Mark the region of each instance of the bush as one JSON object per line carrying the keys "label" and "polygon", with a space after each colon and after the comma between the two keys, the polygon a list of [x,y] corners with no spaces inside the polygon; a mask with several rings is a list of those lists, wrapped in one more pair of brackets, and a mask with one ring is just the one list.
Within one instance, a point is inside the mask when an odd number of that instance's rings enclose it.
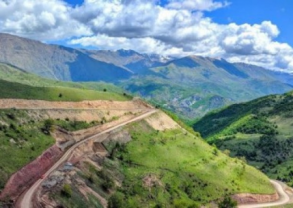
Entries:
{"label": "bush", "polygon": [[43,132],[47,134],[51,133],[49,132],[52,131],[54,130],[54,120],[50,119],[46,119],[44,123]]}
{"label": "bush", "polygon": [[106,180],[105,179],[102,183],[102,187],[105,191],[109,191],[109,190],[114,188],[115,187],[115,183],[110,179]]}
{"label": "bush", "polygon": [[219,202],[218,207],[219,208],[236,208],[237,206],[237,202],[234,200],[229,196],[225,196],[223,200]]}

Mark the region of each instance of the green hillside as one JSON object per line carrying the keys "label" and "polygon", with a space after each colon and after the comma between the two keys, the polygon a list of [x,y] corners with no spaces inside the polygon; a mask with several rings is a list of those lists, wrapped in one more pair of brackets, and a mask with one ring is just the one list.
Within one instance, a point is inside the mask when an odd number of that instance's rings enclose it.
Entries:
{"label": "green hillside", "polygon": [[[129,143],[117,143],[118,140],[103,142],[109,153],[108,157],[103,160],[102,169],[97,169],[92,163],[86,162],[82,165],[84,169],[77,174],[80,180],[85,180],[86,184],[102,196],[109,200],[109,208],[140,207],[198,207],[212,203],[217,203],[225,194],[246,193],[254,193],[271,194],[275,191],[264,174],[252,167],[247,165],[243,160],[230,158],[214,147],[209,146],[197,133],[188,133],[182,129],[177,129],[161,131],[155,130],[144,121],[140,121],[129,125],[123,129],[124,134],[130,134],[132,139]],[[58,195],[56,190],[52,195],[58,203],[65,207],[83,207],[85,203],[89,206],[92,204],[90,200],[86,200],[73,181],[71,187],[73,197],[70,198]]]}
{"label": "green hillside", "polygon": [[293,92],[282,95],[274,95],[265,97],[245,103],[232,105],[222,110],[208,114],[193,125],[193,128],[201,133],[204,138],[210,143],[214,143],[222,150],[230,150],[232,156],[245,157],[248,163],[258,168],[264,172],[269,176],[273,178],[278,179],[293,185],[293,170],[292,166],[293,162],[293,110]]}
{"label": "green hillside", "polygon": [[[221,152],[205,143],[198,135],[187,133],[181,129],[159,132],[154,130],[145,123],[141,122],[129,127],[133,141],[121,148],[119,152],[115,155],[116,161],[120,163],[125,177],[122,188],[118,192],[124,198],[125,202],[124,207],[131,207],[131,205],[154,206],[164,206],[168,207],[176,205],[178,207],[184,207],[207,204],[220,198],[225,194],[244,193],[258,193],[269,194],[274,192],[266,177],[262,173],[251,167],[246,165],[243,161],[236,159],[231,159]],[[157,184],[149,189],[141,185],[141,179],[150,174],[157,178]],[[150,195],[154,195],[154,199],[144,200]]]}
{"label": "green hillside", "polygon": [[[89,165],[90,176],[87,172],[79,172],[78,176],[86,179],[88,184],[108,199],[110,204],[118,202],[114,207],[161,206],[183,207],[190,206],[196,207],[200,205],[218,201],[226,194],[232,194],[244,192],[270,194],[275,192],[267,177],[257,170],[247,165],[244,160],[230,158],[202,140],[198,133],[188,133],[183,129],[160,131],[153,130],[146,122],[142,121],[123,128],[130,134],[132,141],[125,145],[113,143],[105,144],[110,154],[103,163],[103,173]],[[1,124],[0,141],[1,152],[0,157],[0,190],[3,188],[10,175],[38,156],[47,148],[55,142],[46,129],[46,122],[43,118],[35,119],[35,114],[27,110],[6,109],[8,110],[0,110],[0,120]],[[129,98],[113,92],[105,92],[59,86],[53,87],[37,87],[9,81],[0,80],[0,98],[15,98],[57,100],[69,100],[73,101],[95,99],[108,99],[125,100]],[[79,195],[73,199],[59,196],[55,192],[54,198],[66,207],[72,203],[76,203],[85,196]],[[142,181],[147,175],[151,175],[158,179],[154,186],[146,187]],[[118,189],[114,182],[120,183],[122,179],[122,186]],[[7,157],[13,159],[7,161]]]}
{"label": "green hillside", "polygon": [[4,98],[27,99],[33,99],[53,101],[71,101],[94,100],[115,100],[122,101],[129,100],[129,97],[127,96],[120,95],[116,93],[99,91],[80,89],[71,88],[67,87],[34,87],[17,83],[4,81],[5,80],[0,80],[0,98]]}

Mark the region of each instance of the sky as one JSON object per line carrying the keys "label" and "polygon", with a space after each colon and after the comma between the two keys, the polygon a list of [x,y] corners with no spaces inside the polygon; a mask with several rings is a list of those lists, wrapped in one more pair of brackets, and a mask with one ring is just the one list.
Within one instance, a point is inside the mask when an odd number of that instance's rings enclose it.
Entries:
{"label": "sky", "polygon": [[272,69],[293,72],[293,0],[0,0],[0,32],[12,34],[41,41],[45,43],[65,45],[71,47],[109,50],[128,49],[135,50],[141,53],[156,53],[164,56],[181,57],[191,55],[196,55],[217,58],[223,58],[231,62],[242,62]]}

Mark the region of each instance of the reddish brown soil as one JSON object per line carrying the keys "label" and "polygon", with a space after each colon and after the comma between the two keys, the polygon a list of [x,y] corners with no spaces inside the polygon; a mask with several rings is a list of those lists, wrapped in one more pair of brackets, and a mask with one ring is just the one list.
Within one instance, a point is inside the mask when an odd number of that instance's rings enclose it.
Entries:
{"label": "reddish brown soil", "polygon": [[280,198],[279,197],[277,193],[269,195],[259,194],[252,194],[245,193],[241,194],[237,194],[231,197],[239,203],[237,204],[241,204],[258,203],[264,203],[276,201]]}
{"label": "reddish brown soil", "polygon": [[11,176],[4,189],[0,195],[0,200],[4,200],[5,198],[9,198],[13,200],[15,200],[19,195],[36,181],[61,157],[62,153],[59,148],[55,145],[46,150],[41,156],[40,156],[35,160],[33,161]]}

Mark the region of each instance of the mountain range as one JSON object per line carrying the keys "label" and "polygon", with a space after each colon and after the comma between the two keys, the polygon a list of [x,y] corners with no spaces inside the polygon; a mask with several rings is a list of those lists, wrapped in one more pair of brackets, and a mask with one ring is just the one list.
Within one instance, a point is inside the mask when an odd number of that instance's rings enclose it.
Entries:
{"label": "mountain range", "polygon": [[0,34],[0,62],[10,65],[17,69],[38,75],[46,78],[64,81],[83,82],[91,82],[100,81],[109,82],[135,95],[141,96],[157,105],[177,113],[182,118],[188,120],[192,120],[201,116],[214,109],[230,104],[250,100],[262,96],[270,94],[278,94],[286,92],[293,89],[292,83],[293,75],[285,72],[277,72],[252,65],[240,63],[230,63],[223,59],[215,59],[206,57],[194,56],[189,56],[181,58],[173,58],[156,55],[141,54],[131,50],[120,50],[114,51],[98,50],[75,49],[62,46],[45,44],[40,42],[6,34]]}

